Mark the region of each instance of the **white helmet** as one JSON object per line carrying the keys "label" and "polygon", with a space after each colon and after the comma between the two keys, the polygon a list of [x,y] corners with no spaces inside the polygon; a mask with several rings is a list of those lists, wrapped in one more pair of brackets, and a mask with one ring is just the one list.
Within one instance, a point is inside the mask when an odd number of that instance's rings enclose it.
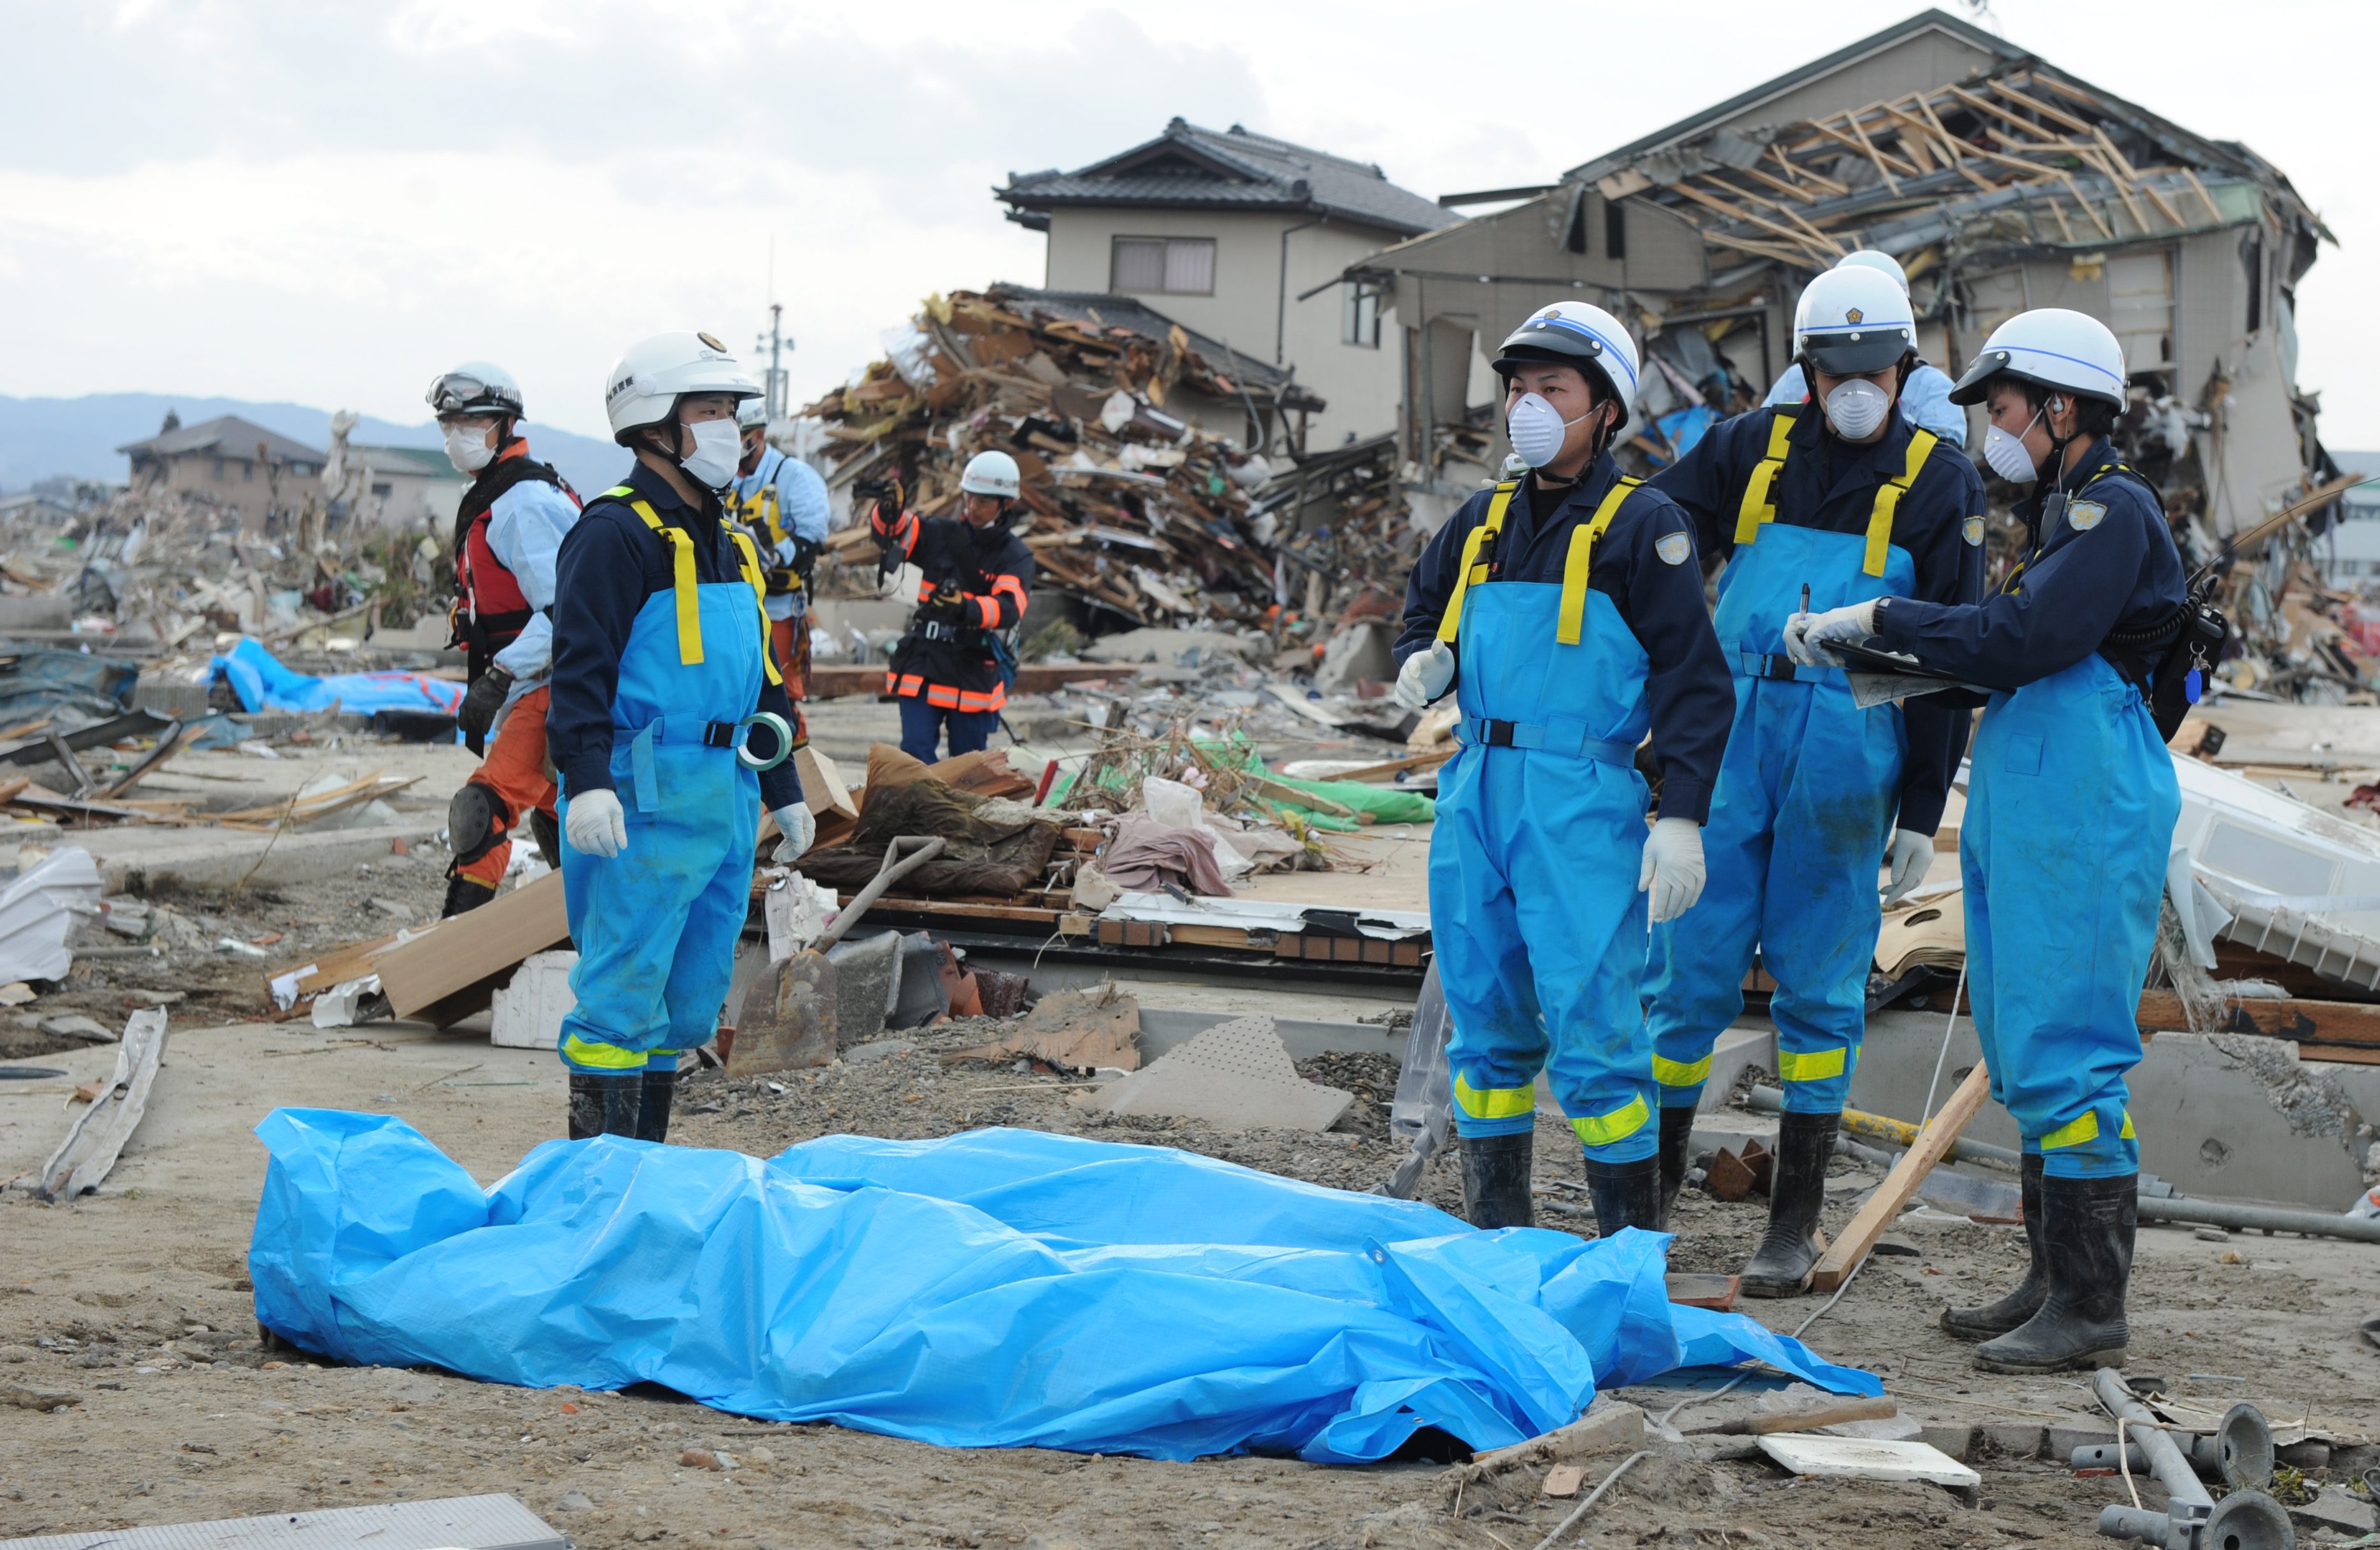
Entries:
{"label": "white helmet", "polygon": [[610,369],[605,393],[605,406],[615,441],[625,445],[629,430],[669,420],[681,395],[690,394],[729,394],[739,399],[762,397],[762,389],[745,372],[735,356],[713,335],[693,332],[671,332],[651,336],[630,346]]}
{"label": "white helmet", "polygon": [[1604,309],[1567,299],[1539,309],[1505,340],[1492,367],[1503,377],[1524,362],[1552,362],[1575,366],[1592,374],[1618,402],[1621,413],[1612,429],[1625,425],[1637,385],[1640,364],[1635,344],[1621,321]]}
{"label": "white helmet", "polygon": [[522,393],[511,374],[490,363],[469,360],[435,378],[424,396],[438,419],[463,415],[499,415],[517,418],[524,415]]}
{"label": "white helmet", "polygon": [[737,406],[736,419],[739,429],[765,428],[770,418],[765,396],[743,399]]}
{"label": "white helmet", "polygon": [[1020,490],[1020,468],[1014,458],[1008,453],[997,450],[988,450],[976,454],[965,466],[960,481],[960,490],[965,492],[1013,500],[1018,498]]}
{"label": "white helmet", "polygon": [[1876,249],[1861,249],[1843,256],[1834,264],[1836,269],[1859,268],[1871,269],[1888,276],[1905,295],[1910,287],[1904,268],[1890,255]]}
{"label": "white helmet", "polygon": [[1818,276],[1804,289],[1795,309],[1794,351],[1817,370],[1832,376],[1860,375],[1891,367],[1914,347],[1914,321],[1910,301],[1902,287],[1878,270],[1864,266],[1837,267]]}
{"label": "white helmet", "polygon": [[1952,402],[1963,406],[1984,401],[1992,378],[2007,376],[2053,389],[2097,398],[2123,408],[2127,402],[2127,374],[2121,345],[2106,324],[2085,314],[2065,309],[2038,309],[2018,314],[1998,327],[1949,394]]}

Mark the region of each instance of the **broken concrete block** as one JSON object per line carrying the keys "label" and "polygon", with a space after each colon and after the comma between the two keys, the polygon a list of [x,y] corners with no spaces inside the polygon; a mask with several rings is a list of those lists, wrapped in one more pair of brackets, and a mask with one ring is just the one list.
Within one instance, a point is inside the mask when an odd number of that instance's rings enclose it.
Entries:
{"label": "broken concrete block", "polygon": [[1775,1434],[1759,1438],[1760,1450],[1793,1474],[1827,1478],[1852,1478],[1891,1482],[1924,1482],[1966,1490],[1980,1486],[1982,1477],[1973,1470],[1923,1442],[1885,1440],[1802,1434]]}
{"label": "broken concrete block", "polygon": [[38,1024],[39,1032],[56,1037],[70,1037],[92,1044],[115,1041],[115,1033],[89,1017],[72,1013],[61,1013],[41,1019]]}
{"label": "broken concrete block", "polygon": [[2379,1526],[2374,1506],[2337,1486],[2324,1486],[2310,1504],[2289,1508],[2291,1517],[2302,1527],[2332,1530],[2358,1535],[2371,1532]]}
{"label": "broken concrete block", "polygon": [[1148,1067],[1087,1096],[1085,1106],[1118,1115],[1159,1115],[1198,1119],[1231,1128],[1282,1128],[1319,1132],[1330,1128],[1354,1101],[1353,1094],[1301,1079],[1269,1016],[1234,1019],[1200,1033]]}
{"label": "broken concrete block", "polygon": [[556,1047],[562,1021],[577,1004],[568,978],[578,956],[575,951],[556,950],[534,953],[526,959],[507,985],[494,991],[490,1042],[497,1047],[548,1049]]}

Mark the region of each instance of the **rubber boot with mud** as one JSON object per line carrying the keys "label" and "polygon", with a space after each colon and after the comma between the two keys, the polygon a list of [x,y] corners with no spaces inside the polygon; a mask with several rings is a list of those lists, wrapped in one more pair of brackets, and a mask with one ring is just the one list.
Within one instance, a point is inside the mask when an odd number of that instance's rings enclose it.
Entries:
{"label": "rubber boot with mud", "polygon": [[2038,1313],[2046,1292],[2042,1193],[2043,1158],[2035,1153],[2022,1156],[2021,1188],[2024,1228],[2031,1257],[2025,1276],[2011,1293],[1983,1306],[1945,1308],[1940,1319],[1941,1326],[1954,1338],[1973,1341],[1986,1340],[2016,1329]]}
{"label": "rubber boot with mud", "polygon": [[572,1070],[569,1073],[568,1139],[584,1140],[603,1133],[632,1136],[637,1132],[642,1102],[643,1072],[638,1072],[616,1073]]}
{"label": "rubber boot with mud", "polygon": [[529,829],[537,850],[549,867],[559,869],[560,864],[560,828],[556,817],[541,808],[530,810]]}
{"label": "rubber boot with mud", "polygon": [[1697,1111],[1694,1108],[1664,1108],[1659,1110],[1659,1198],[1657,1228],[1667,1230],[1671,1211],[1681,1192],[1688,1167],[1691,1138]]}
{"label": "rubber boot with mud", "polygon": [[1807,1114],[1788,1112],[1782,1115],[1776,1149],[1768,1222],[1762,1241],[1741,1273],[1741,1291],[1745,1296],[1769,1298],[1794,1296],[1807,1290],[1821,1251],[1815,1235],[1824,1206],[1827,1169],[1834,1150],[1840,1113]]}
{"label": "rubber boot with mud", "polygon": [[1603,1163],[1588,1157],[1585,1162],[1585,1174],[1597,1220],[1598,1238],[1611,1238],[1626,1226],[1656,1230],[1662,1214],[1660,1157],[1657,1156],[1625,1163]]}
{"label": "rubber boot with mud", "polygon": [[1534,1226],[1534,1213],[1530,1189],[1535,1135],[1530,1132],[1477,1137],[1458,1135],[1465,1217],[1473,1226],[1484,1229]]}
{"label": "rubber boot with mud", "polygon": [[673,1065],[665,1069],[648,1068],[642,1074],[641,1102],[635,1132],[636,1139],[660,1144],[666,1139],[674,1094],[679,1073]]}
{"label": "rubber boot with mud", "polygon": [[458,873],[452,873],[449,878],[449,882],[441,912],[441,918],[452,917],[489,902],[495,897],[495,890],[488,885]]}
{"label": "rubber boot with mud", "polygon": [[2022,1326],[1976,1348],[1975,1365],[1985,1371],[2012,1374],[2044,1374],[2070,1369],[2120,1365],[2129,1341],[2125,1305],[2137,1218],[2137,1174],[2098,1179],[2043,1178],[2043,1262],[2046,1289],[2041,1308]]}

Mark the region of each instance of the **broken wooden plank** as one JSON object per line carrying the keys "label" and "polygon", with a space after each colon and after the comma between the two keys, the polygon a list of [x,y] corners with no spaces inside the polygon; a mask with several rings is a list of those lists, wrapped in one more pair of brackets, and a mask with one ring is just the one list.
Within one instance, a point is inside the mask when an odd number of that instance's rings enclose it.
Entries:
{"label": "broken wooden plank", "polygon": [[494,989],[528,956],[569,942],[561,873],[553,871],[370,957],[370,971],[378,974],[395,1016],[447,1024],[491,1006]]}
{"label": "broken wooden plank", "polygon": [[37,1193],[45,1201],[69,1200],[97,1188],[110,1171],[139,1124],[162,1060],[167,1034],[167,1016],[164,1009],[150,1008],[132,1012],[127,1023],[109,1086],[78,1119],[42,1168]]}
{"label": "broken wooden plank", "polygon": [[196,730],[177,722],[158,736],[154,745],[123,774],[101,787],[94,794],[105,800],[124,797],[139,783],[171,759],[196,736]]}
{"label": "broken wooden plank", "polygon": [[1940,1110],[1921,1129],[1912,1146],[1895,1163],[1883,1182],[1867,1198],[1836,1241],[1822,1256],[1814,1271],[1812,1291],[1833,1293],[1864,1258],[1942,1157],[1989,1094],[1987,1069],[1979,1061]]}
{"label": "broken wooden plank", "polygon": [[[2230,999],[2217,1027],[2204,1031],[2248,1034],[2329,1045],[2361,1047],[2380,1052],[2380,1005],[2297,999]],[[2191,1025],[2178,994],[2153,990],[2143,993],[2136,1015],[2137,1025],[2144,1031],[2188,1031]]]}

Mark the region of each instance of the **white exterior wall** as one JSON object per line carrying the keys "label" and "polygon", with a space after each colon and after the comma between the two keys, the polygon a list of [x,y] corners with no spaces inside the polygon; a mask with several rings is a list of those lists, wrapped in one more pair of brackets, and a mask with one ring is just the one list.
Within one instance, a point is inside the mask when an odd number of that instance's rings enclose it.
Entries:
{"label": "white exterior wall", "polygon": [[1115,237],[1205,237],[1216,240],[1215,290],[1211,296],[1132,292],[1152,309],[1257,360],[1274,361],[1278,341],[1281,365],[1294,367],[1297,381],[1326,400],[1328,408],[1308,420],[1308,447],[1318,450],[1394,429],[1400,394],[1396,321],[1384,317],[1378,349],[1348,345],[1342,338],[1342,295],[1336,285],[1300,303],[1295,297],[1395,239],[1392,234],[1332,219],[1320,225],[1306,225],[1315,217],[1200,211],[1101,208],[1051,212],[1044,286],[1056,291],[1105,292],[1111,290],[1111,251]]}

